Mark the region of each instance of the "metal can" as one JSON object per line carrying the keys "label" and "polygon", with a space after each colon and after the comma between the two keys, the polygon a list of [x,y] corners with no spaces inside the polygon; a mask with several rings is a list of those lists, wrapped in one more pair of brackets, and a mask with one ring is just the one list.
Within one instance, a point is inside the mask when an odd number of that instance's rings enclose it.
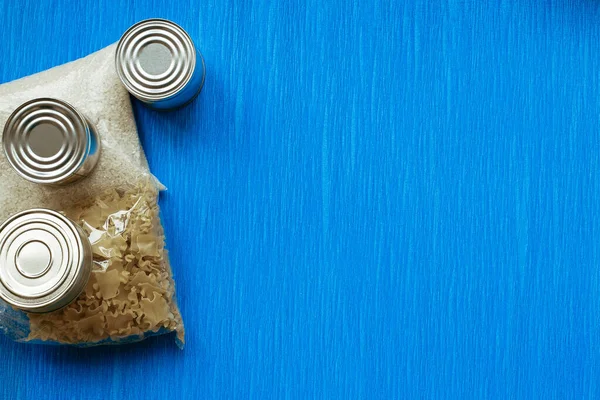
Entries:
{"label": "metal can", "polygon": [[91,245],[84,232],[79,226],[61,214],[47,209],[32,209],[12,216],[0,228],[0,298],[17,309],[33,313],[45,313],[59,310],[72,302],[82,293],[90,277],[93,263]]}
{"label": "metal can", "polygon": [[196,98],[203,88],[206,71],[204,59],[185,30],[173,22],[162,19],[149,19],[137,23],[128,29],[121,38],[116,48],[116,70],[122,82],[130,93],[149,107],[160,110],[169,110],[184,106]]}
{"label": "metal can", "polygon": [[71,183],[89,175],[96,165],[100,154],[100,142],[92,123],[88,120],[71,105],[61,100],[48,98],[39,98],[27,102],[18,107],[9,117],[4,127],[2,142],[7,159],[18,174],[29,181],[40,184],[60,186]]}

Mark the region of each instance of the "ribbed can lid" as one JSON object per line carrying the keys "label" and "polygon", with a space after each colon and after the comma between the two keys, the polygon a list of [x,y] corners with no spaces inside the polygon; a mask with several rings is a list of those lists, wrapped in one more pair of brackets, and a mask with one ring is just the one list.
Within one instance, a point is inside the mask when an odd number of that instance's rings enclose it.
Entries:
{"label": "ribbed can lid", "polygon": [[116,67],[119,77],[130,93],[142,101],[149,102],[159,101],[175,95],[185,87],[192,77],[196,66],[196,50],[193,42],[189,35],[179,26],[173,22],[162,19],[150,19],[139,22],[128,29],[119,41],[116,52]]}
{"label": "ribbed can lid", "polygon": [[86,119],[71,105],[61,100],[46,98],[41,98],[24,103],[13,112],[5,124],[2,140],[5,153],[8,160],[16,171],[24,178],[33,182],[43,184],[56,184],[66,180],[78,171],[85,160],[90,150],[90,132]]}
{"label": "ribbed can lid", "polygon": [[90,243],[76,224],[57,212],[43,209],[33,209],[18,214],[10,218],[0,228],[0,298],[15,307],[30,312],[51,312],[68,305],[82,292],[90,276],[92,265],[92,252]]}

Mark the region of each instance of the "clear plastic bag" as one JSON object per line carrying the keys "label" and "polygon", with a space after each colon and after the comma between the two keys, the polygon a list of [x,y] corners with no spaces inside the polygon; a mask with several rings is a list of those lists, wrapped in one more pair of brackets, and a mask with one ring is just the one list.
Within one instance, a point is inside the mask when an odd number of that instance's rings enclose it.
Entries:
{"label": "clear plastic bag", "polygon": [[85,58],[0,86],[0,129],[15,108],[26,101],[42,97],[52,97],[67,101],[87,117],[96,128],[102,147],[99,163],[89,177],[70,185],[59,187],[40,186],[20,178],[0,151],[0,223],[17,212],[33,208],[47,208],[60,211],[83,227],[91,242],[94,254],[94,269],[85,291],[69,306],[49,314],[28,314],[14,309],[0,301],[0,330],[18,341],[68,344],[82,346],[123,343],[141,340],[149,336],[176,331],[178,344],[183,345],[184,334],[183,323],[176,302],[175,289],[164,241],[164,234],[159,215],[158,194],[163,187],[150,172],[139,140],[128,93],[122,86],[114,68],[114,44]]}

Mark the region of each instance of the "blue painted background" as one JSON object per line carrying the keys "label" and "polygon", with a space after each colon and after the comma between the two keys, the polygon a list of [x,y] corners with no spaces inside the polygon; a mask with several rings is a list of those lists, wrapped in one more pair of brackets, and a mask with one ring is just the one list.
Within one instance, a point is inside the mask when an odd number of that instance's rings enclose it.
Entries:
{"label": "blue painted background", "polygon": [[90,398],[94,399],[155,398],[340,398],[598,398],[600,394],[600,242],[599,128],[600,116],[600,3],[595,0],[299,1],[187,1],[71,2],[30,0],[0,3],[0,80],[4,82],[83,56],[117,40],[130,24],[147,17],[166,17],[184,25],[205,55],[208,71],[205,89],[195,104],[172,114],[158,114],[135,105],[139,127],[154,173],[170,188],[161,201],[187,334],[187,348],[181,353],[168,336],[129,347],[82,350],[19,345],[0,338],[0,397],[10,399]]}

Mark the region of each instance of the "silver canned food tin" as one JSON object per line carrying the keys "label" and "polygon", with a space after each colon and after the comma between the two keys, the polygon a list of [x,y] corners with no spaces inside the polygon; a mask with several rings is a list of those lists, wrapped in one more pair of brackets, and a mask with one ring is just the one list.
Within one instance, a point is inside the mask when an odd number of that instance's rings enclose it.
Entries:
{"label": "silver canned food tin", "polygon": [[92,250],[91,245],[82,229],[73,222],[59,213],[44,209],[33,209],[15,215],[7,220],[0,228],[0,298],[16,308],[33,313],[48,313],[62,308],[77,298],[87,285],[92,269]]}
{"label": "silver canned food tin", "polygon": [[96,132],[91,123],[71,105],[63,101],[49,98],[40,98],[24,103],[11,114],[4,127],[2,142],[7,159],[19,175],[34,183],[50,185],[63,185],[71,183],[87,176],[95,167],[99,158],[100,150],[100,143]]}
{"label": "silver canned food tin", "polygon": [[170,21],[162,19],[150,19],[139,22],[127,30],[119,41],[116,51],[116,70],[121,80],[129,92],[135,97],[150,107],[161,110],[169,110],[184,106],[196,98],[203,88],[205,77],[205,67],[204,60],[201,54],[196,48],[190,36],[178,25]]}

